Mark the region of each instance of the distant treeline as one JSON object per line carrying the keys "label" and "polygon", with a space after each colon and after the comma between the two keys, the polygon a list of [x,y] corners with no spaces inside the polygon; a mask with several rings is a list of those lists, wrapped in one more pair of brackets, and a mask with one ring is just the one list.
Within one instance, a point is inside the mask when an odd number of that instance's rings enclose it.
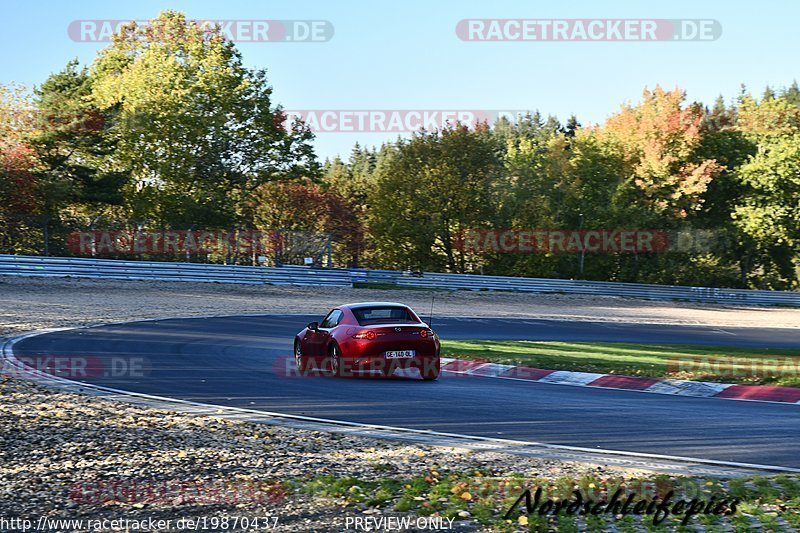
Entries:
{"label": "distant treeline", "polygon": [[[565,123],[538,113],[478,126],[457,124],[371,149],[356,145],[348,159],[318,162],[312,147],[313,133],[298,120],[289,128],[262,70],[247,69],[234,45],[218,33],[195,25],[178,12],[164,12],[148,26],[127,25],[88,67],[72,61],[30,92],[16,85],[0,86],[0,253],[70,253],[66,244],[72,231],[92,229],[149,230],[211,228],[279,229],[330,234],[334,265],[347,266],[736,287],[797,289],[800,242],[800,90],[797,85],[755,96],[745,89],[728,104],[721,97],[711,106],[687,102],[681,90],[645,89],[640,102],[624,105],[600,125],[581,125],[574,116]],[[469,230],[611,231],[617,229],[704,236],[705,247],[660,248],[658,253],[537,251],[508,253],[467,248],[458,240]],[[252,257],[210,257],[203,260],[248,262]]]}

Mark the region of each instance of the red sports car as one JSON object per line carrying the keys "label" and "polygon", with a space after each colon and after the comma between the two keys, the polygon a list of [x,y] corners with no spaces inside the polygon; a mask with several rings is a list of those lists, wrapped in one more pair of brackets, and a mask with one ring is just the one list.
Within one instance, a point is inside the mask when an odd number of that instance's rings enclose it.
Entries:
{"label": "red sports car", "polygon": [[366,371],[379,372],[385,376],[391,376],[397,368],[417,368],[423,380],[436,380],[440,372],[440,343],[438,337],[414,311],[402,304],[385,302],[371,302],[344,305],[331,310],[321,323],[312,322],[294,338],[294,351],[297,368],[304,375],[313,370],[331,370],[335,375],[344,376]]}

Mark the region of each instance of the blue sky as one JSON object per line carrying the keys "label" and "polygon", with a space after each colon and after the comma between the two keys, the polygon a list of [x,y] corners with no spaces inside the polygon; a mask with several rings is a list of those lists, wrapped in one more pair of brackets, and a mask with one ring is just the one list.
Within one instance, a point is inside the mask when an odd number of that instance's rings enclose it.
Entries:
{"label": "blue sky", "polygon": [[[40,83],[74,56],[89,64],[103,44],[75,42],[66,33],[70,21],[88,19],[150,19],[163,9],[178,9],[195,19],[319,19],[331,21],[336,33],[330,41],[321,43],[243,43],[239,45],[248,66],[267,68],[277,102],[290,109],[537,109],[565,120],[572,112],[584,123],[601,121],[624,102],[637,100],[644,86],[682,87],[691,99],[710,103],[720,92],[729,100],[737,95],[742,82],[759,95],[767,83],[782,88],[800,76],[796,69],[800,38],[796,21],[800,15],[800,3],[772,0],[756,2],[703,0],[661,2],[573,0],[568,3],[537,1],[411,1],[401,2],[269,0],[255,1],[154,1],[120,2],[72,0],[68,2],[27,0],[3,2],[4,29],[0,36],[3,53],[0,82]],[[724,29],[719,40],[702,42],[464,42],[455,35],[456,23],[465,18],[623,18],[716,19]],[[371,145],[396,138],[395,133],[320,133],[315,142],[320,158],[348,153],[355,142]]]}

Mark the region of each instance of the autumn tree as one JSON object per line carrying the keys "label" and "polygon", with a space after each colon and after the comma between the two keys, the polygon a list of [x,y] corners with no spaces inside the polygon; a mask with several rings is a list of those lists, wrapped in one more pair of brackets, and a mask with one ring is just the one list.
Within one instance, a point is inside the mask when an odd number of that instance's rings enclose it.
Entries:
{"label": "autumn tree", "polygon": [[701,127],[704,117],[704,110],[700,104],[684,105],[685,93],[679,90],[666,91],[657,86],[653,91],[645,89],[640,103],[636,105],[624,105],[621,110],[606,121],[599,133],[610,142],[617,144],[626,158],[630,169],[626,179],[630,187],[631,201],[647,205],[655,214],[668,214],[676,218],[684,218],[702,209],[703,196],[709,185],[722,169],[715,159],[701,159],[697,157],[697,149],[701,141]]}
{"label": "autumn tree", "polygon": [[[363,228],[346,200],[333,190],[307,180],[291,181],[282,181],[265,183],[256,188],[251,199],[255,225],[259,230],[279,232],[292,231],[297,232],[297,239],[317,240],[319,245],[325,245],[329,237],[333,246],[334,258],[340,266],[354,266],[353,262],[358,256],[359,247],[363,246]],[[311,235],[315,233],[327,235]]]}
{"label": "autumn tree", "polygon": [[256,188],[267,182],[316,175],[318,167],[310,142],[312,134],[298,122],[287,128],[283,114],[272,102],[272,89],[267,83],[265,71],[248,69],[243,64],[241,54],[219,29],[203,27],[176,12],[166,10],[145,26],[132,22],[114,36],[112,44],[102,51],[92,67],[92,102],[103,111],[113,111],[115,116],[114,131],[116,148],[107,161],[113,169],[130,172],[131,178],[125,189],[129,209],[134,217],[154,220],[160,224],[185,225],[199,223],[212,226],[253,225],[249,197]]}
{"label": "autumn tree", "polygon": [[456,125],[437,132],[423,132],[416,134],[409,140],[401,140],[376,167],[376,182],[368,197],[370,212],[368,226],[377,250],[377,257],[387,266],[398,268],[463,271],[467,269],[467,258],[458,248],[458,238],[463,230],[491,225],[496,211],[492,204],[492,188],[502,170],[496,143],[485,125],[473,130],[463,125]]}
{"label": "autumn tree", "polygon": [[[560,227],[571,216],[565,208],[565,171],[568,158],[567,141],[553,117],[544,122],[538,113],[521,117],[515,124],[503,119],[496,124],[492,135],[499,141],[503,157],[503,169],[492,188],[499,227],[518,229],[551,229]],[[558,275],[558,258],[551,254],[534,254],[516,255],[483,253],[482,258],[484,272],[498,274],[505,272],[517,275],[540,276]]]}
{"label": "autumn tree", "polygon": [[30,137],[37,127],[35,112],[28,92],[24,87],[12,84],[7,86],[0,85],[0,251],[7,253],[38,253],[42,251],[41,219],[43,190],[35,174],[41,168],[41,161],[29,142]]}
{"label": "autumn tree", "polygon": [[92,225],[93,221],[125,218],[122,189],[129,177],[128,172],[110,169],[103,163],[115,150],[115,143],[108,133],[113,121],[113,114],[100,112],[90,101],[92,80],[86,67],[81,67],[76,60],[72,60],[60,71],[52,74],[40,85],[33,90],[38,128],[29,138],[42,163],[36,175],[43,189],[42,200],[44,213],[47,218],[49,247],[53,253],[68,253],[67,240],[71,231]]}
{"label": "autumn tree", "polygon": [[738,170],[738,176],[750,189],[733,213],[736,223],[755,244],[756,252],[756,263],[761,271],[751,272],[750,281],[761,288],[792,288],[798,285],[798,251],[800,247],[800,132],[791,135],[775,136],[760,143],[757,155]]}
{"label": "autumn tree", "polygon": [[97,213],[109,205],[122,204],[120,188],[128,178],[126,174],[105,171],[103,162],[116,148],[107,132],[113,121],[113,116],[99,112],[91,102],[92,80],[86,67],[81,67],[76,60],[72,60],[60,71],[49,76],[44,83],[35,88],[34,102],[40,127],[30,139],[42,161],[41,179],[47,183],[49,211],[56,217],[59,209],[70,208],[77,213],[86,212]]}
{"label": "autumn tree", "polygon": [[800,129],[800,108],[792,102],[790,98],[780,97],[782,98],[769,97],[757,100],[747,92],[740,99],[738,108],[736,125],[739,130],[755,139],[790,134]]}

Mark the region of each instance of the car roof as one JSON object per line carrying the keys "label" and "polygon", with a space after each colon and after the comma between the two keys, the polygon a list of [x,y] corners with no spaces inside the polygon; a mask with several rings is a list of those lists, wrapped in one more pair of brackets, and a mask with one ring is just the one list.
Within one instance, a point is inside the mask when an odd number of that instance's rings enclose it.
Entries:
{"label": "car roof", "polygon": [[382,306],[397,307],[408,308],[410,307],[402,303],[392,302],[383,302],[377,301],[375,302],[363,302],[346,304],[338,307],[343,308],[354,309],[366,307],[373,307]]}

